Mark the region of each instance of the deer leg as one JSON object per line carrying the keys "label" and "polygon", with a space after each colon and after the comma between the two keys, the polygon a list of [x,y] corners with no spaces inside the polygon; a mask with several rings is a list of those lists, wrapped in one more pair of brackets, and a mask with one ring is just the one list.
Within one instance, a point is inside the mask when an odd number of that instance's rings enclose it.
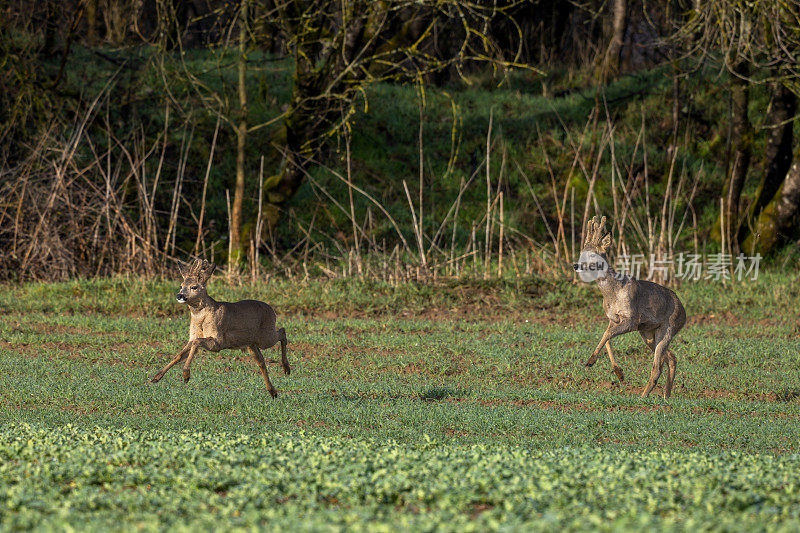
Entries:
{"label": "deer leg", "polygon": [[[668,368],[668,372],[667,383],[664,392],[664,398],[666,399],[671,396],[676,369],[677,359],[671,351],[665,349],[665,355]],[[641,331],[640,333],[644,341],[650,349],[651,351],[655,352],[656,346],[654,333]]]}
{"label": "deer leg", "polygon": [[279,339],[281,346],[281,362],[285,375],[289,375],[291,371],[288,360],[287,355],[287,343],[288,343],[284,327],[278,330]]}
{"label": "deer leg", "polygon": [[664,394],[665,399],[669,398],[671,395],[674,379],[676,371],[677,360],[673,353],[668,350],[666,353],[668,360],[667,359],[669,373],[668,374],[668,379]]}
{"label": "deer leg", "polygon": [[166,373],[168,371],[174,366],[180,362],[185,359],[191,348],[191,340],[177,355],[176,357],[154,376],[151,380],[152,383],[156,383],[161,380]]}
{"label": "deer leg", "polygon": [[635,327],[629,319],[624,319],[619,322],[611,322],[607,328],[600,341],[600,342],[585,365],[587,368],[594,365],[600,353],[608,341],[617,336],[633,331]]}
{"label": "deer leg", "polygon": [[183,378],[184,382],[188,382],[190,378],[190,366],[194,357],[201,347],[213,352],[218,352],[221,348],[220,343],[212,338],[198,338],[193,341],[187,358],[183,367]]}
{"label": "deer leg", "polygon": [[656,384],[661,374],[662,368],[664,363],[667,359],[667,348],[671,339],[671,335],[666,331],[660,335],[656,332],[656,338],[660,337],[656,345],[654,352],[654,361],[650,379],[643,391],[642,397],[644,398],[649,394]]}
{"label": "deer leg", "polygon": [[607,352],[612,366],[612,369],[614,373],[620,381],[620,382],[624,382],[624,374],[622,370],[618,365],[614,357],[610,340],[605,346]]}
{"label": "deer leg", "polygon": [[253,345],[247,348],[262,374],[269,393],[274,399],[277,395],[277,391],[269,380],[268,372],[265,361],[258,347]]}
{"label": "deer leg", "polygon": [[194,357],[198,350],[196,343],[192,347],[184,364],[182,374],[184,382],[188,382],[190,378],[190,366],[192,362]]}
{"label": "deer leg", "polygon": [[657,350],[654,356],[654,361],[652,369],[650,378],[642,394],[642,398],[646,397],[651,391],[654,387],[658,380],[660,376],[663,364],[663,360]]}

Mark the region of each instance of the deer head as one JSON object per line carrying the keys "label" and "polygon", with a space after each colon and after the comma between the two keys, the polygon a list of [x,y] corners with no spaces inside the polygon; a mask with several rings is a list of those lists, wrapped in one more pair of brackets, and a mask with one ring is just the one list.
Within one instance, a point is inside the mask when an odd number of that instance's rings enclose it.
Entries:
{"label": "deer head", "polygon": [[604,276],[608,269],[607,251],[611,246],[611,234],[605,230],[606,218],[604,215],[599,221],[596,215],[588,222],[585,234],[585,239],[578,262],[573,265],[574,270],[580,273],[582,278],[586,275],[590,278],[584,281],[592,281]]}
{"label": "deer head", "polygon": [[207,297],[206,286],[216,267],[216,265],[205,260],[196,260],[188,267],[178,266],[183,279],[180,289],[176,296],[177,301],[191,305],[199,300]]}

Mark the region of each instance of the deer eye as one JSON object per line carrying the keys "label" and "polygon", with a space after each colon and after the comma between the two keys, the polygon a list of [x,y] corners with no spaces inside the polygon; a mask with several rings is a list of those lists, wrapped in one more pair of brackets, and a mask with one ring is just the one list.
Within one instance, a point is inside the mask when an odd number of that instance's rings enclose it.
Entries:
{"label": "deer eye", "polygon": [[198,288],[198,286],[196,285],[194,285],[189,288],[192,290],[197,290]]}

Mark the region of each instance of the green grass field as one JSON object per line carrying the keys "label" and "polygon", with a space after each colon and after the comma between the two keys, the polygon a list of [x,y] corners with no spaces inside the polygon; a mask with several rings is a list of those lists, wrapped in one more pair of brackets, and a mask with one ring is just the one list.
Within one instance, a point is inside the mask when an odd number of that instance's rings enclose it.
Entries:
{"label": "green grass field", "polygon": [[589,370],[582,366],[604,330],[600,297],[593,287],[541,279],[400,286],[358,281],[316,281],[297,286],[284,280],[251,286],[213,282],[209,292],[220,299],[255,297],[273,303],[288,334],[292,375],[283,377],[275,349],[265,353],[279,397],[272,401],[255,366],[244,353],[199,354],[186,385],[175,368],[155,386],[147,381],[185,343],[189,313],[174,301],[176,282],[120,279],[0,286],[0,529],[260,529],[477,530],[693,529],[735,531],[798,529],[800,520],[800,327],[796,316],[800,295],[793,276],[768,272],[749,284],[687,284],[677,289],[689,312],[689,323],[672,345],[679,362],[673,399],[663,401],[660,387],[647,399],[638,398],[652,362],[639,336],[629,335],[613,342],[628,382],[617,384],[606,358]]}

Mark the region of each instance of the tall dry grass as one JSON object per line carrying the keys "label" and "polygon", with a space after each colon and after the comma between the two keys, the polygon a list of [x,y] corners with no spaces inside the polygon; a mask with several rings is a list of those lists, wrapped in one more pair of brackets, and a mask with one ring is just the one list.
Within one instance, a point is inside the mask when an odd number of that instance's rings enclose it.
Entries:
{"label": "tall dry grass", "polygon": [[[347,218],[353,230],[350,246],[319,231],[317,241],[312,238],[314,227],[304,227],[299,219],[289,216],[286,223],[296,224],[303,234],[302,253],[272,254],[270,259],[284,275],[307,279],[315,270],[329,277],[363,276],[397,283],[410,280],[468,277],[482,279],[536,275],[576,278],[571,265],[580,253],[583,229],[593,214],[608,215],[615,242],[611,260],[638,257],[644,263],[638,275],[666,283],[674,281],[677,265],[671,260],[679,251],[700,254],[696,214],[693,205],[701,175],[691,176],[678,157],[688,144],[688,136],[678,140],[677,127],[667,150],[669,165],[664,193],[658,195],[649,189],[653,179],[648,162],[644,120],[640,127],[631,161],[620,161],[615,151],[616,127],[604,105],[591,112],[579,136],[573,136],[564,124],[567,142],[562,148],[570,153],[572,163],[566,171],[554,170],[545,140],[539,135],[538,149],[549,177],[549,194],[540,199],[529,175],[516,160],[510,161],[503,144],[493,137],[493,117],[490,113],[483,158],[468,179],[463,181],[444,216],[430,225],[432,214],[425,214],[422,178],[419,187],[420,194],[416,204],[405,178],[402,183],[412,228],[405,231],[381,202],[351,180],[349,138],[345,138],[346,174],[317,162],[330,175],[347,186],[348,199],[339,198],[309,173],[305,176],[320,197],[328,200]],[[508,182],[508,172],[517,172],[524,182],[545,232],[544,236],[534,235],[506,220],[503,184]],[[457,239],[459,224],[465,224],[458,216],[463,196],[470,187],[478,187],[478,181],[485,181],[485,209],[480,217],[466,221],[470,228],[467,239]],[[374,238],[374,216],[383,216],[390,224],[397,238],[389,245]],[[370,204],[364,219],[359,219],[353,207],[353,194],[360,195]],[[597,195],[600,183],[611,193],[612,209],[603,211]],[[332,241],[337,253],[309,254],[309,250],[323,250]],[[601,162],[608,161],[611,173],[601,174]],[[576,181],[588,185],[586,194],[577,191]],[[424,151],[420,145],[419,168],[423,168]],[[690,250],[677,249],[679,244],[690,243]],[[423,226],[423,215],[428,216],[429,227]],[[500,164],[492,166],[492,158],[500,158]]]}
{"label": "tall dry grass", "polygon": [[[616,126],[604,105],[597,105],[577,135],[563,125],[566,140],[558,149],[571,155],[569,168],[556,169],[547,144],[540,133],[537,147],[549,182],[544,195],[519,162],[510,158],[490,114],[482,159],[469,177],[464,179],[441,220],[425,210],[423,120],[420,112],[418,194],[414,196],[406,178],[401,180],[412,224],[404,228],[381,202],[353,179],[349,135],[344,135],[345,157],[343,171],[315,162],[333,178],[343,184],[347,197],[339,197],[310,173],[305,175],[313,191],[346,217],[352,234],[347,240],[326,233],[313,217],[309,224],[287,211],[281,222],[295,226],[302,237],[289,249],[280,249],[270,236],[274,228],[263,227],[263,193],[257,198],[258,212],[245,273],[231,267],[230,275],[245,275],[252,280],[278,275],[299,279],[314,277],[363,277],[399,283],[410,280],[469,277],[481,279],[529,276],[574,276],[571,266],[580,252],[582,229],[594,213],[609,215],[615,240],[613,256],[671,257],[678,243],[692,242],[698,252],[697,223],[693,202],[700,176],[690,176],[678,157],[688,142],[675,134],[667,150],[671,162],[663,195],[651,192],[644,121],[640,128],[631,160],[621,162],[615,152]],[[116,138],[108,121],[108,101],[102,92],[75,124],[69,137],[60,137],[54,129],[44,132],[29,158],[16,167],[4,169],[0,193],[0,257],[4,277],[19,279],[59,279],[131,272],[147,276],[163,275],[174,268],[175,262],[197,257],[216,259],[209,237],[206,197],[219,131],[217,122],[205,168],[200,202],[186,195],[186,165],[193,143],[209,142],[195,137],[193,122],[174,123],[167,104],[164,130],[158,139],[148,142],[142,132],[133,131],[124,139]],[[504,186],[513,172],[526,184],[520,193],[529,195],[544,233],[537,236],[509,221]],[[483,213],[470,221],[461,216],[465,192],[479,187],[486,191]],[[181,143],[177,155],[177,171],[167,179],[164,173],[168,132],[180,131]],[[105,148],[98,148],[86,131],[90,121],[105,131]],[[189,224],[195,237],[188,248],[177,241],[178,226]],[[611,193],[612,208],[604,213],[597,196],[599,187]],[[388,222],[394,233],[389,239],[377,235],[378,222]],[[659,282],[671,279],[675,266],[654,273]],[[457,149],[454,143],[447,172],[451,173]],[[263,157],[259,174],[259,191],[263,190]],[[355,207],[357,198],[368,207],[360,213]],[[600,172],[604,160],[611,173]],[[585,194],[575,183],[585,184]]]}

